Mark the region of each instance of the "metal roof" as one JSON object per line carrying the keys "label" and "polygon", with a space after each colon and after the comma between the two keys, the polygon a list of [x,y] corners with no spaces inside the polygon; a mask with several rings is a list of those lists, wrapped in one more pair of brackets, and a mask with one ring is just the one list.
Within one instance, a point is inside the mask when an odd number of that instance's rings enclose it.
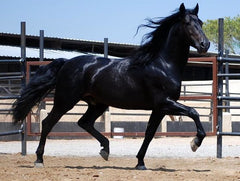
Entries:
{"label": "metal roof", "polygon": [[[74,39],[59,38],[51,37],[44,37],[44,48],[47,49],[57,50],[72,51],[80,52],[85,53],[83,52],[89,53],[104,54],[104,42],[94,41],[90,41]],[[136,49],[139,46],[135,45],[126,44],[112,43],[108,43],[108,54],[112,56],[119,57],[125,57],[130,55],[132,51]],[[0,33],[0,45],[16,46],[20,46],[21,37],[20,34]],[[39,48],[39,36],[27,35],[26,36],[26,47],[35,48]]]}
{"label": "metal roof", "polygon": [[[44,59],[47,60],[55,59],[60,58],[65,58],[69,59],[77,56],[89,54],[94,54],[92,53],[83,53],[76,51],[55,50],[50,49],[44,49]],[[20,47],[12,46],[0,45],[0,60],[2,56],[3,57],[9,57],[9,59],[20,59],[20,55],[21,49]],[[35,60],[39,59],[39,48],[28,48],[27,46],[26,51],[26,55],[27,59]],[[101,54],[95,54],[93,55],[104,56]],[[109,58],[116,58],[118,57],[109,56]]]}

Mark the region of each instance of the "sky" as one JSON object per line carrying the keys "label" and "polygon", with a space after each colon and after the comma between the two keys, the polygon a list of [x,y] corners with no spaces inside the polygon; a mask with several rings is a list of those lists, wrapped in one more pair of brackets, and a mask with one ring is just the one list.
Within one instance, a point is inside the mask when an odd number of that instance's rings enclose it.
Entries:
{"label": "sky", "polygon": [[191,9],[195,7],[198,2],[199,6],[199,17],[203,22],[209,19],[214,19],[237,16],[240,12],[240,0],[180,0],[123,0],[119,1],[113,0],[103,0],[99,1],[95,0],[1,0],[0,23],[0,32],[9,33],[20,33],[20,21],[26,21],[26,34],[31,35],[39,35],[39,31],[44,30],[45,36],[52,37],[66,38],[88,40],[99,41],[103,41],[104,38],[109,38],[109,42],[132,44],[140,44],[143,35],[151,30],[143,29],[135,36],[138,25],[146,23],[145,18],[164,17],[171,15],[180,5],[183,2],[186,8]]}

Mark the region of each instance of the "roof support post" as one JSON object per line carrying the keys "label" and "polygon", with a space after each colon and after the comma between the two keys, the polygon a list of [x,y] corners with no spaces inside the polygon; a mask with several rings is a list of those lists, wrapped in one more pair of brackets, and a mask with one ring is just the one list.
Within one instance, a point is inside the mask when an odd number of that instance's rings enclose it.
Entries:
{"label": "roof support post", "polygon": [[39,42],[40,41],[39,46],[40,50],[39,48],[39,55],[40,59],[38,60],[43,61],[44,59],[44,30],[40,30],[40,38]]}
{"label": "roof support post", "polygon": [[108,38],[104,38],[104,57],[107,58],[108,58]]}

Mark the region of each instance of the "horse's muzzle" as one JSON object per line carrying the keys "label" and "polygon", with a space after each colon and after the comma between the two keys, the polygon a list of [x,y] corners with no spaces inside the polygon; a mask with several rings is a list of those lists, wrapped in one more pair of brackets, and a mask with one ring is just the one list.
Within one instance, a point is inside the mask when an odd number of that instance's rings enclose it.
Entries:
{"label": "horse's muzzle", "polygon": [[197,46],[198,53],[202,54],[200,53],[206,53],[208,50],[210,46],[210,42],[208,41],[203,41],[198,45],[200,46]]}

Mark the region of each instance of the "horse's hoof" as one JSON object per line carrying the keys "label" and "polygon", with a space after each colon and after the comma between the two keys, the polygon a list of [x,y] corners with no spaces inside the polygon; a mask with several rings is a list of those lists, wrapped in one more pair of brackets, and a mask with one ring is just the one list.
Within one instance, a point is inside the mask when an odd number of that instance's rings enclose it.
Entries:
{"label": "horse's hoof", "polygon": [[44,164],[42,163],[34,162],[34,167],[37,168],[43,168],[44,166]]}
{"label": "horse's hoof", "polygon": [[197,150],[199,146],[197,146],[197,143],[196,145],[195,140],[198,138],[195,137],[191,142],[190,144],[191,146],[192,151],[195,152],[197,151],[195,150]]}
{"label": "horse's hoof", "polygon": [[99,153],[102,157],[104,160],[108,161],[109,153],[102,149],[101,149],[100,153]]}
{"label": "horse's hoof", "polygon": [[148,169],[144,166],[146,165],[137,165],[135,168],[138,170],[146,170]]}

